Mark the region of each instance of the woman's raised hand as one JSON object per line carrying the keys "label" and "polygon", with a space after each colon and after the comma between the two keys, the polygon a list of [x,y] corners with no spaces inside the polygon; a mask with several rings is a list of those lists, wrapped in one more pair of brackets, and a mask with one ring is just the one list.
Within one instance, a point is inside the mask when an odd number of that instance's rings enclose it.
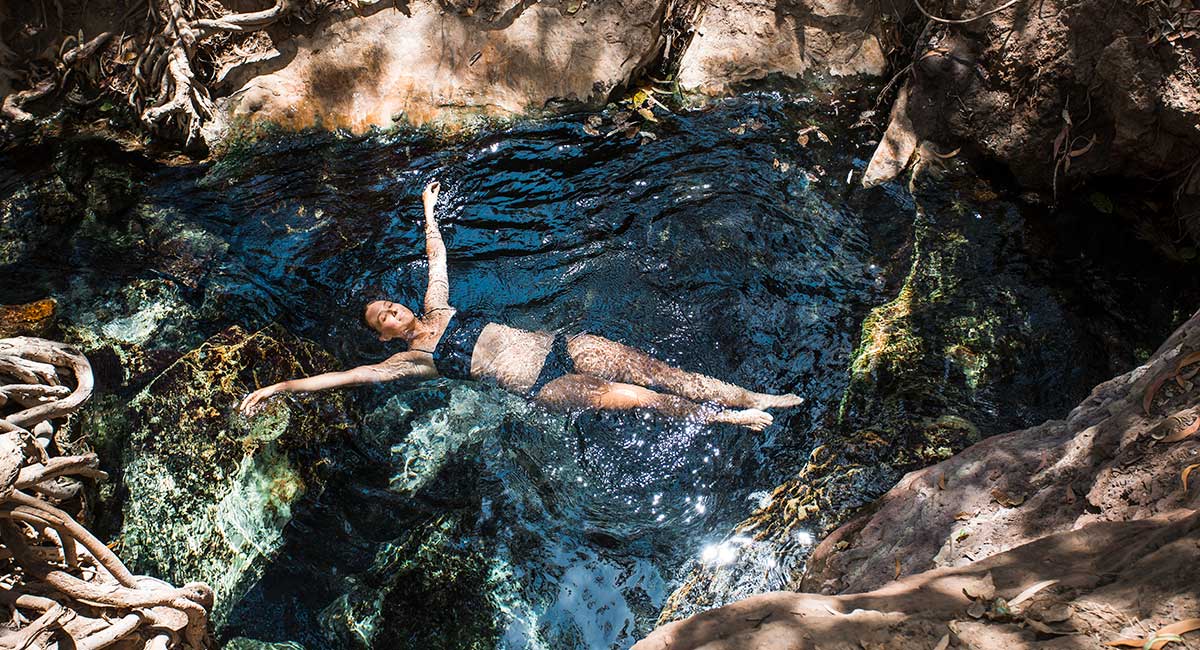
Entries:
{"label": "woman's raised hand", "polygon": [[425,188],[423,194],[423,199],[426,205],[432,205],[436,203],[440,189],[440,183],[436,181],[431,181]]}

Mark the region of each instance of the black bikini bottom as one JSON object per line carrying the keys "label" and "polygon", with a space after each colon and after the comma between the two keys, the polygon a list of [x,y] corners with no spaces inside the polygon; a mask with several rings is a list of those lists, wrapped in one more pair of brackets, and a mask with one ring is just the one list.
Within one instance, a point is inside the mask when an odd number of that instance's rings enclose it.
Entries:
{"label": "black bikini bottom", "polygon": [[556,379],[573,372],[574,364],[567,349],[567,343],[570,337],[562,335],[556,335],[551,348],[544,361],[538,376],[535,382],[528,391],[528,395],[535,396],[547,384]]}

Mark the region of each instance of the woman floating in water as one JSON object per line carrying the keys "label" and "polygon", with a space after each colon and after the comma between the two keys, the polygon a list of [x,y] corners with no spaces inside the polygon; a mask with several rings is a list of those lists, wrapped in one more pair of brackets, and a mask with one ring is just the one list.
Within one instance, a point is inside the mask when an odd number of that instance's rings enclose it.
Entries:
{"label": "woman floating in water", "polygon": [[450,305],[445,247],[433,212],[440,187],[435,181],[424,189],[425,231],[429,273],[423,316],[418,317],[404,306],[381,299],[365,305],[364,319],[383,341],[402,339],[410,348],[379,363],[273,384],[250,393],[241,403],[242,412],[254,413],[264,399],[281,392],[309,392],[338,387],[406,379],[421,380],[442,376],[458,379],[490,379],[506,390],[532,397],[536,402],[559,409],[653,409],[675,418],[735,424],[759,431],[771,424],[772,416],[761,409],[798,406],[804,400],[798,396],[757,393],[710,377],[677,369],[640,351],[595,335],[579,334],[568,338],[542,331],[530,332],[463,315]]}

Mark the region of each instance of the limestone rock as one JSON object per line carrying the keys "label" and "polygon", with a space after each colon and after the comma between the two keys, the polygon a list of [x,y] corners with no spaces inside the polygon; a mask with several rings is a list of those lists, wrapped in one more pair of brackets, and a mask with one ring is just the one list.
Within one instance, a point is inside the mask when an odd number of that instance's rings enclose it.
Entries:
{"label": "limestone rock", "polygon": [[707,4],[694,36],[680,59],[678,80],[682,88],[719,96],[742,82],[764,78],[773,73],[796,79],[810,73],[836,76],[862,75],[879,76],[886,70],[886,60],[879,38],[882,28],[877,17],[877,9],[868,3],[857,0],[795,0],[767,5],[746,0],[720,0]]}
{"label": "limestone rock", "polygon": [[945,647],[950,638],[960,647],[995,650],[1017,647],[1066,647],[1046,641],[1051,638],[1106,639],[1149,637],[1149,632],[1194,616],[1198,604],[1194,586],[1200,579],[1200,547],[1194,542],[1200,528],[1200,490],[1181,482],[1181,470],[1193,463],[1200,440],[1192,436],[1176,442],[1156,441],[1154,432],[1164,419],[1195,400],[1194,385],[1163,382],[1200,360],[1200,311],[1172,335],[1147,364],[1100,385],[1065,419],[987,439],[939,464],[909,474],[866,513],[829,535],[812,553],[799,592],[762,594],[664,626],[633,647],[638,650],[764,647],[814,648],[852,646],[867,648]]}
{"label": "limestone rock", "polygon": [[125,489],[119,544],[134,570],[178,582],[183,575],[208,582],[216,592],[217,603],[212,620],[219,626],[240,596],[256,581],[282,543],[282,530],[290,518],[292,505],[306,492],[319,488],[319,480],[303,457],[312,456],[318,445],[348,431],[344,399],[335,392],[309,397],[275,398],[255,419],[246,419],[234,411],[237,401],[253,388],[289,377],[332,369],[334,361],[310,343],[298,340],[274,325],[251,335],[234,326],[218,334],[168,368],[131,401],[126,419],[130,432],[120,477]]}
{"label": "limestone rock", "polygon": [[229,73],[231,80],[247,80],[220,105],[231,123],[266,120],[296,129],[315,125],[361,132],[372,126],[389,126],[396,122],[454,121],[459,114],[515,114],[553,101],[592,107],[605,104],[612,90],[626,83],[658,52],[659,20],[666,0],[638,0],[618,3],[588,3],[573,14],[563,5],[522,2],[495,16],[459,15],[433,3],[409,2],[408,13],[389,9],[363,16],[348,12],[321,22],[310,37],[299,36],[284,43],[278,55]]}

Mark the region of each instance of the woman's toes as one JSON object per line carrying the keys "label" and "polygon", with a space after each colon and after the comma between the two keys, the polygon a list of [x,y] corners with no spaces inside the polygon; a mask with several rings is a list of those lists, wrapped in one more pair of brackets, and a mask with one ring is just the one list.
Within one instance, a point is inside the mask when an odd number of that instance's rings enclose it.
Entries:
{"label": "woman's toes", "polygon": [[768,413],[758,409],[745,409],[737,413],[740,425],[748,428],[754,431],[761,431],[772,424],[774,418]]}

